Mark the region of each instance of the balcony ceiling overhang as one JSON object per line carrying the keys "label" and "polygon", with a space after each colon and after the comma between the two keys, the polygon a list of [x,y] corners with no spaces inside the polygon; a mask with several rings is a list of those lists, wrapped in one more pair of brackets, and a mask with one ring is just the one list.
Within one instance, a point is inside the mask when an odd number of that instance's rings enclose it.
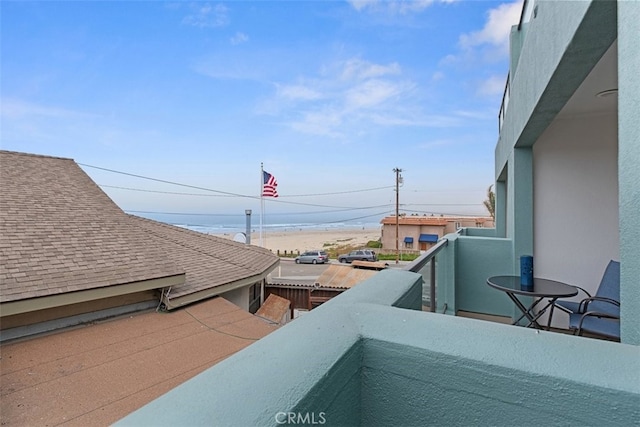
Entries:
{"label": "balcony ceiling overhang", "polygon": [[[612,44],[564,106],[558,115],[559,117],[589,114],[610,113],[617,111],[618,66],[617,61],[618,56],[617,39]],[[606,92],[616,88],[616,92]]]}

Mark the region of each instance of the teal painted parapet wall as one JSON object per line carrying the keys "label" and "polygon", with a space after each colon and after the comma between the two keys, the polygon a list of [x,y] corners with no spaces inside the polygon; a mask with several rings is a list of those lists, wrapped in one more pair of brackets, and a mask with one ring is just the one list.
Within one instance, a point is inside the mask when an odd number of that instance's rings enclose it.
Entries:
{"label": "teal painted parapet wall", "polygon": [[640,169],[637,162],[640,157],[640,128],[638,124],[638,116],[640,109],[640,56],[638,48],[638,34],[640,34],[640,1],[619,1],[618,6],[618,74],[619,87],[618,98],[619,198],[620,208],[621,298],[621,338],[623,342],[640,346],[640,192]]}
{"label": "teal painted parapet wall", "polygon": [[359,424],[361,349],[359,325],[353,320],[369,308],[363,304],[389,308],[393,306],[420,311],[422,303],[422,275],[400,270],[386,270],[283,327],[183,384],[120,421],[118,425],[215,426],[250,426],[277,425],[280,417],[287,417],[290,413],[303,411],[319,421],[323,412],[330,411],[332,425],[350,425]]}
{"label": "teal painted parapet wall", "polygon": [[460,310],[486,314],[512,317],[515,313],[513,304],[506,295],[490,287],[485,283],[488,277],[498,275],[508,275],[519,274],[519,271],[514,271],[513,252],[513,243],[512,239],[489,237],[480,237],[454,234],[444,236],[449,242],[446,249],[439,254],[438,261],[437,294],[438,312],[442,312],[446,303],[446,313],[454,315]]}
{"label": "teal painted parapet wall", "polygon": [[[457,317],[397,310],[396,316],[384,316],[385,310],[380,306],[357,318],[363,330],[361,404],[361,425],[399,426],[491,426],[590,425],[625,426],[638,425],[640,418],[640,347],[565,335]],[[383,323],[375,319],[385,318]]]}
{"label": "teal painted parapet wall", "polygon": [[632,425],[640,419],[640,351],[638,347],[418,311],[421,303],[421,275],[404,271],[386,270],[266,337],[145,406],[117,423],[121,426],[165,425],[250,426],[305,425],[348,426],[501,425]]}
{"label": "teal painted parapet wall", "polygon": [[497,233],[495,228],[465,228],[462,235],[466,236],[475,237],[499,237]]}

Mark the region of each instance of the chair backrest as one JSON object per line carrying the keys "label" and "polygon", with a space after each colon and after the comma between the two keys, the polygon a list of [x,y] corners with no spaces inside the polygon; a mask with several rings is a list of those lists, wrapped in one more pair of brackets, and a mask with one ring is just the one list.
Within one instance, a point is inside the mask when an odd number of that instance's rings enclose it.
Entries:
{"label": "chair backrest", "polygon": [[611,260],[608,265],[604,273],[595,296],[609,298],[614,300],[620,302],[620,262]]}

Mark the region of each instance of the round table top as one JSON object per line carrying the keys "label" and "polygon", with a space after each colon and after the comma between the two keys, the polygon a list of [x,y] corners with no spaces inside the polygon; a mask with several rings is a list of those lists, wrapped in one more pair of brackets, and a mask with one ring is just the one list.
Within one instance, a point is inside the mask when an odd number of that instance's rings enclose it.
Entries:
{"label": "round table top", "polygon": [[532,296],[557,298],[566,297],[576,296],[579,290],[575,287],[561,282],[540,278],[533,278],[533,290],[523,290],[520,283],[520,276],[494,276],[487,279],[487,284],[492,287],[509,293]]}

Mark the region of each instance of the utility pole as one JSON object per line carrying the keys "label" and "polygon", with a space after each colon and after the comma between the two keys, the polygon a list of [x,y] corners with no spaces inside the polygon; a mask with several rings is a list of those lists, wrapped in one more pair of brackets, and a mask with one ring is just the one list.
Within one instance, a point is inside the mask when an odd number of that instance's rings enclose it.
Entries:
{"label": "utility pole", "polygon": [[393,170],[396,174],[396,209],[395,213],[396,217],[396,230],[395,237],[396,259],[396,264],[400,263],[399,262],[399,187],[402,182],[402,178],[401,173],[403,169],[395,168]]}
{"label": "utility pole", "polygon": [[252,211],[251,209],[247,209],[245,210],[246,220],[246,229],[245,231],[246,239],[245,241],[247,245],[251,244],[251,217]]}

